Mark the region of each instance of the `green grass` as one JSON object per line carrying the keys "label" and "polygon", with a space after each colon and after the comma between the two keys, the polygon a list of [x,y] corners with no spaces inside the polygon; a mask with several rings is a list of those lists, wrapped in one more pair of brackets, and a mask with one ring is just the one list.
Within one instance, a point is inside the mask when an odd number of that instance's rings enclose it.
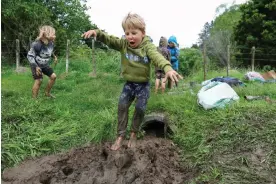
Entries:
{"label": "green grass", "polygon": [[[70,60],[69,73],[65,75],[65,60],[61,59],[59,63],[54,69],[58,76],[56,83],[52,89],[57,98],[53,100],[48,99],[42,95],[48,80],[45,76],[38,100],[31,99],[31,90],[33,82],[30,71],[22,74],[17,74],[9,66],[2,66],[2,92],[1,96],[2,102],[2,152],[1,156],[2,164],[2,169],[16,165],[26,158],[50,154],[60,152],[89,143],[97,143],[108,140],[112,140],[116,137],[117,115],[117,104],[124,82],[119,76],[120,68],[120,54],[98,51],[96,56],[97,66],[97,78],[87,77],[92,68],[90,60]],[[176,124],[177,130],[172,138],[182,151],[182,158],[186,167],[196,168],[199,172],[192,184],[199,181],[209,183],[267,183],[275,176],[276,152],[276,104],[269,104],[263,100],[247,102],[242,96],[247,95],[265,95],[276,100],[276,84],[247,83],[246,87],[234,87],[240,97],[239,101],[222,109],[205,110],[197,105],[196,93],[200,88],[199,86],[192,88],[194,95],[187,84],[191,81],[203,82],[203,72],[198,72],[180,82],[179,87],[163,95],[152,93],[148,104],[147,113],[154,112],[162,112],[169,114],[170,122]],[[208,71],[208,78],[227,75],[225,71]],[[242,79],[246,70],[230,71],[231,76]],[[132,105],[129,120],[131,120],[134,107]],[[153,92],[154,78],[151,82]],[[259,153],[264,153],[262,157]]]}

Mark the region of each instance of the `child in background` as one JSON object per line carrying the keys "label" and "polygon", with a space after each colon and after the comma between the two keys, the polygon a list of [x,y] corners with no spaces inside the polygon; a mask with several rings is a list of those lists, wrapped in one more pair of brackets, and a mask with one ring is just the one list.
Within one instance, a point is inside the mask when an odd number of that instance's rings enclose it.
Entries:
{"label": "child in background", "polygon": [[55,30],[53,27],[45,25],[39,28],[39,35],[37,38],[35,42],[33,42],[29,52],[28,51],[27,57],[31,67],[32,75],[35,81],[32,90],[32,96],[33,98],[37,98],[40,87],[42,83],[43,75],[41,74],[45,74],[49,77],[49,81],[47,86],[45,90],[45,95],[48,97],[55,98],[50,92],[54,84],[56,79],[56,75],[53,70],[49,65],[49,61],[50,61],[52,54],[54,57],[54,61],[56,65],[57,61],[57,57],[53,54],[54,47],[54,41],[56,37],[55,34]]}
{"label": "child in background", "polygon": [[[170,36],[168,40],[169,45],[168,46],[169,51],[170,51],[171,58],[170,62],[171,60],[172,67],[174,70],[178,72],[179,66],[179,60],[178,62],[179,54],[179,50],[177,40],[175,36]],[[173,87],[173,83],[171,83],[170,86],[171,89]],[[175,83],[176,85],[177,87],[177,83]]]}
{"label": "child in background", "polygon": [[122,146],[124,138],[125,138],[128,121],[128,115],[129,107],[136,97],[136,102],[131,129],[130,139],[128,143],[128,147],[135,147],[136,143],[136,135],[143,120],[150,91],[150,66],[151,62],[164,70],[166,74],[165,79],[169,78],[173,81],[177,81],[182,78],[177,72],[172,69],[170,62],[165,59],[157,50],[154,44],[150,40],[145,31],[146,26],[143,18],[136,14],[129,13],[122,21],[122,27],[125,33],[125,39],[121,39],[107,34],[100,30],[90,30],[81,35],[85,38],[88,38],[92,36],[97,37],[97,40],[101,41],[112,48],[120,52],[121,52],[122,62],[122,73],[123,77],[126,81],[119,99],[118,110],[118,119],[117,138],[115,142],[111,147],[112,150],[117,150]]}
{"label": "child in background", "polygon": [[[157,93],[159,88],[160,80],[161,82],[161,90],[163,94],[165,91],[165,87],[166,83],[164,82],[165,76],[165,72],[161,68],[155,67],[155,74],[156,78],[155,83],[155,93]],[[159,43],[159,47],[157,47],[158,52],[162,54],[166,60],[170,61],[170,52],[167,48],[168,46],[168,42],[166,38],[162,36],[160,39]]]}

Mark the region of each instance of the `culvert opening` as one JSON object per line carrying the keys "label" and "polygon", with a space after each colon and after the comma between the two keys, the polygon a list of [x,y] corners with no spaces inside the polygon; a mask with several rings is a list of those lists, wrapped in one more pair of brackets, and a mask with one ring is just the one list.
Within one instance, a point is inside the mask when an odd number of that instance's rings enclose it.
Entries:
{"label": "culvert opening", "polygon": [[161,137],[165,137],[164,124],[163,122],[155,121],[149,121],[151,122],[147,122],[142,129],[144,130],[146,135],[150,136]]}
{"label": "culvert opening", "polygon": [[171,128],[168,123],[167,118],[165,118],[165,115],[161,113],[157,114],[153,113],[146,116],[142,125],[142,129],[145,133],[146,136],[154,136],[160,138],[165,138],[169,135],[173,134],[173,132]]}

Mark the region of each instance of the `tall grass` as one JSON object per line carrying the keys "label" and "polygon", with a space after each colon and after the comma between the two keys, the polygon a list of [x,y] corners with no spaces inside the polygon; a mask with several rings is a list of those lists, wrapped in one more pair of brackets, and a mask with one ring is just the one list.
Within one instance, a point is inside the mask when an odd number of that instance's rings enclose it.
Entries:
{"label": "tall grass", "polygon": [[[60,152],[89,143],[99,143],[103,141],[112,141],[116,135],[118,98],[122,89],[124,82],[120,75],[120,55],[115,52],[105,52],[98,50],[96,54],[97,68],[97,78],[90,78],[87,73],[92,72],[91,57],[78,59],[78,57],[70,58],[69,73],[65,75],[65,59],[61,58],[59,63],[54,69],[58,77],[52,91],[58,98],[50,100],[43,96],[48,77],[44,79],[38,100],[31,99],[31,90],[33,82],[30,70],[26,73],[16,74],[11,66],[2,66],[2,96],[1,112],[2,118],[2,152],[1,156],[2,164],[2,169],[13,166],[28,158]],[[181,148],[183,161],[187,167],[197,168],[199,172],[194,182],[200,181],[212,183],[265,183],[270,181],[271,173],[275,173],[276,153],[275,143],[276,139],[276,121],[275,104],[270,104],[263,100],[249,102],[244,99],[243,95],[264,95],[276,100],[276,84],[247,83],[246,87],[234,87],[240,98],[239,102],[230,105],[223,109],[203,110],[197,103],[197,98],[196,94],[200,87],[189,87],[189,81],[203,82],[203,73],[199,71],[179,82],[179,87],[168,91],[164,95],[152,93],[148,103],[147,113],[154,112],[163,112],[169,115],[170,122],[176,125],[177,130],[172,137],[173,141]],[[260,150],[266,154],[265,161],[259,162],[251,159]],[[226,71],[208,71],[208,79],[219,76],[225,76]],[[246,70],[230,71],[231,76],[242,79]],[[129,121],[131,120],[134,107],[131,106]],[[154,79],[151,78],[151,88],[154,89]],[[263,169],[262,173],[258,172],[259,167]]]}

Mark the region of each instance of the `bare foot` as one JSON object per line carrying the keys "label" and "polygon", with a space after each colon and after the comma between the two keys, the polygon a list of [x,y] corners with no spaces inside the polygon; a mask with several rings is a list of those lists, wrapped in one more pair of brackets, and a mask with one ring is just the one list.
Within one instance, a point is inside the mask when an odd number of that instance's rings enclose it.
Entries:
{"label": "bare foot", "polygon": [[128,143],[128,147],[130,148],[134,148],[136,145],[137,140],[136,133],[132,132]]}
{"label": "bare foot", "polygon": [[50,94],[45,94],[46,97],[55,99],[56,97],[54,95]]}
{"label": "bare foot", "polygon": [[119,149],[122,145],[123,141],[123,137],[119,136],[116,140],[114,144],[111,146],[111,150],[114,150],[115,151]]}

